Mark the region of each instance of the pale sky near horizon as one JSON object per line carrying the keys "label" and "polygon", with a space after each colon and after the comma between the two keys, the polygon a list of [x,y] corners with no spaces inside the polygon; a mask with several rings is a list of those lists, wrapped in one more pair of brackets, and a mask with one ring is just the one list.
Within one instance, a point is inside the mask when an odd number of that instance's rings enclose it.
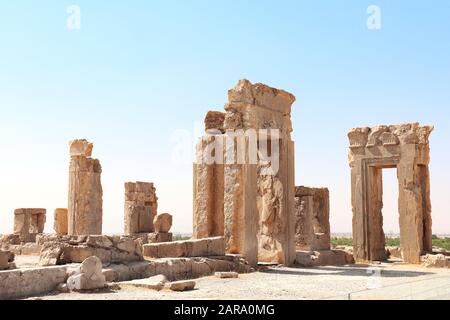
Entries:
{"label": "pale sky near horizon", "polygon": [[[93,157],[99,158],[103,166],[104,210],[104,233],[120,233],[123,229],[124,181],[154,181],[159,199],[159,211],[174,214],[174,232],[192,232],[192,167],[190,159],[178,164],[172,157],[176,143],[174,139],[184,132],[190,137],[188,149],[193,151],[194,139],[202,133],[197,128],[208,110],[222,110],[229,90],[242,77],[289,91],[297,97],[292,113],[293,135],[296,145],[296,185],[327,186],[331,194],[331,232],[351,232],[350,171],[347,161],[348,145],[347,133],[351,127],[417,122],[436,126],[431,138],[431,193],[433,209],[433,233],[450,233],[450,211],[448,206],[450,191],[449,143],[450,131],[450,2],[445,0],[427,1],[276,1],[153,1],[11,1],[2,0],[0,6],[0,233],[12,233],[14,208],[41,207],[48,209],[46,232],[52,231],[54,208],[67,207],[68,162],[68,141],[75,138],[86,138],[94,143]],[[398,232],[397,191],[394,169],[385,171],[385,233]],[[81,8],[81,30],[68,30],[66,23],[68,6],[76,4]],[[381,30],[369,30],[366,25],[368,5],[377,5],[381,10]]]}

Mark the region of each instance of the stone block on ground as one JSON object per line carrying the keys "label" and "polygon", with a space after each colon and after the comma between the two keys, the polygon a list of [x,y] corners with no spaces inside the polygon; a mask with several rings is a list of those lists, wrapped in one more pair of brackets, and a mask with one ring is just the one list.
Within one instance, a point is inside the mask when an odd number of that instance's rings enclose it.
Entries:
{"label": "stone block on ground", "polygon": [[168,286],[170,290],[175,291],[181,292],[182,291],[189,291],[194,289],[196,285],[196,282],[191,280],[187,280],[189,281],[181,281],[171,282]]}
{"label": "stone block on ground", "polygon": [[119,283],[119,286],[122,288],[130,287],[147,289],[159,291],[162,290],[167,282],[167,278],[163,275],[157,275],[149,278],[142,279],[123,282]]}
{"label": "stone block on ground", "polygon": [[239,278],[239,274],[236,272],[216,272],[215,275],[216,278],[225,279]]}
{"label": "stone block on ground", "polygon": [[190,257],[225,256],[225,237],[216,237],[214,238],[208,238],[195,240],[175,241],[175,242],[151,244],[147,244],[143,246],[143,256],[151,258],[167,258]]}
{"label": "stone block on ground", "polygon": [[429,254],[427,255],[426,255],[421,258],[423,266],[427,268],[450,268],[450,257],[448,257],[442,254]]}
{"label": "stone block on ground", "polygon": [[9,251],[0,251],[0,270],[4,270],[9,269],[10,255]]}
{"label": "stone block on ground", "polygon": [[303,267],[333,266],[337,266],[344,265],[353,264],[354,260],[352,255],[342,250],[326,250],[322,251],[296,251],[296,264]]}
{"label": "stone block on ground", "polygon": [[102,272],[102,262],[98,257],[92,256],[82,262],[82,263],[72,275],[68,278],[67,283],[68,289],[78,291],[85,290],[89,290],[103,288],[106,286],[106,281],[105,277]]}

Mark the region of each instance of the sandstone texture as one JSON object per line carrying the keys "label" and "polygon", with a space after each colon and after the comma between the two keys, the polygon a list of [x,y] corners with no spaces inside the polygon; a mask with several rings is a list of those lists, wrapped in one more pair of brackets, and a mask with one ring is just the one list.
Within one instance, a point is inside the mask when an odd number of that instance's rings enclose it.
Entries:
{"label": "sandstone texture", "polygon": [[296,265],[309,268],[313,267],[326,266],[336,266],[354,264],[354,260],[353,255],[345,251],[341,250],[323,250],[321,251],[297,251],[296,258]]}
{"label": "sandstone texture", "polygon": [[240,275],[236,272],[216,272],[215,275],[215,277],[222,279],[227,279],[238,278],[239,276]]}
{"label": "sandstone texture", "polygon": [[21,209],[16,209],[14,212],[14,234],[19,236],[21,242],[27,243],[28,242],[35,242],[36,235],[43,232],[46,220],[46,209],[40,209],[25,208]]}
{"label": "sandstone texture", "polygon": [[175,291],[180,291],[178,292],[185,291],[189,291],[194,289],[196,285],[196,282],[194,281],[185,280],[183,281],[179,281],[173,282],[168,285],[170,289],[170,290]]}
{"label": "sandstone texture", "polygon": [[69,186],[68,227],[68,235],[102,235],[103,192],[101,182],[101,177],[102,169],[99,160],[91,158],[93,144],[85,140],[74,140],[69,142],[70,150]]}
{"label": "sandstone texture", "polygon": [[429,268],[450,268],[450,257],[443,254],[428,254],[420,258],[424,267]]}
{"label": "sandstone texture", "polygon": [[296,187],[295,190],[295,216],[296,220],[295,229],[295,236],[296,248],[299,250],[311,251],[330,250],[331,246],[331,240],[329,216],[330,207],[329,204],[329,190],[326,188],[318,188]]}
{"label": "sandstone texture", "polygon": [[65,264],[70,263],[80,263],[91,256],[95,256],[99,258],[103,264],[118,263],[136,261],[142,260],[142,244],[144,243],[142,239],[125,236],[64,236],[44,235],[38,238],[38,244],[42,245],[40,257],[40,265],[44,266]]}
{"label": "sandstone texture", "polygon": [[153,221],[157,213],[157,201],[156,190],[153,183],[143,182],[127,182],[125,185],[125,213],[124,217],[125,235],[130,235],[142,233],[149,233],[154,231],[154,226]]}
{"label": "sandstone texture", "polygon": [[172,215],[171,215],[167,213],[162,213],[164,214],[157,215],[154,219],[154,225],[156,233],[168,233],[170,230],[172,226]]}
{"label": "sandstone texture", "polygon": [[419,264],[421,255],[432,251],[432,229],[429,165],[430,160],[429,149],[429,137],[434,127],[421,126],[417,123],[408,124],[385,126],[379,126],[372,128],[356,128],[351,130],[348,135],[350,143],[349,161],[351,169],[352,203],[353,211],[353,235],[354,253],[356,261],[377,261],[386,259],[385,236],[383,230],[382,203],[382,168],[397,168],[399,187],[400,242],[403,260],[407,263]]}
{"label": "sandstone texture", "polygon": [[119,286],[122,288],[131,287],[147,289],[159,291],[163,289],[165,285],[168,281],[166,277],[163,275],[157,275],[152,277],[143,279],[129,281],[121,282],[120,281]]}
{"label": "sandstone texture", "polygon": [[189,257],[197,257],[220,256],[225,255],[225,237],[216,237],[214,238],[208,238],[193,240],[179,241],[155,244],[147,244],[143,246],[143,256],[150,258],[166,258]]}
{"label": "sandstone texture", "polygon": [[102,262],[98,257],[92,256],[83,261],[74,273],[68,278],[67,282],[67,286],[69,290],[73,290],[77,291],[84,290],[89,290],[103,288],[106,286],[106,281],[105,277],[102,272]]}
{"label": "sandstone texture", "polygon": [[68,233],[68,209],[64,208],[59,208],[54,210],[54,231],[59,235],[67,235]]}
{"label": "sandstone texture", "polygon": [[294,178],[294,144],[291,138],[291,107],[296,98],[290,93],[261,84],[253,84],[246,80],[240,80],[236,86],[228,92],[228,101],[225,105],[225,116],[214,112],[208,113],[205,120],[206,132],[197,145],[193,184],[194,238],[204,238],[225,235],[227,252],[231,254],[242,254],[254,267],[258,261],[290,265],[295,261]]}

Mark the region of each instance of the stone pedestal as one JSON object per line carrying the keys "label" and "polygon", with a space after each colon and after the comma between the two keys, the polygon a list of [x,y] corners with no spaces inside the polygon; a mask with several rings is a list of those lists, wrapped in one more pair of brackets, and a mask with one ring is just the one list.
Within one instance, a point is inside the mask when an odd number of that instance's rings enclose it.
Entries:
{"label": "stone pedestal", "polygon": [[85,140],[74,140],[69,143],[71,160],[69,175],[68,235],[98,235],[102,234],[102,196],[103,194],[101,182],[101,175],[102,169],[99,160],[91,158],[93,144]]}
{"label": "stone pedestal", "polygon": [[157,213],[157,201],[156,190],[153,183],[141,182],[127,182],[125,185],[125,213],[124,217],[125,235],[129,235],[154,232],[154,225],[153,221]]}
{"label": "stone pedestal", "polygon": [[296,187],[295,196],[296,236],[295,237],[297,250],[313,251],[330,250],[331,246],[331,242],[329,216],[329,190],[326,188],[318,188]]}
{"label": "stone pedestal", "polygon": [[390,126],[379,126],[372,128],[360,128],[352,129],[349,134],[350,146],[349,160],[351,169],[353,220],[354,257],[358,261],[373,261],[386,259],[385,241],[383,229],[382,204],[382,168],[397,168],[397,172],[399,184],[399,207],[400,237],[403,260],[408,263],[420,264],[420,255],[432,251],[432,226],[430,193],[429,160],[429,136],[434,128],[415,123]]}
{"label": "stone pedestal", "polygon": [[46,219],[46,209],[32,209],[28,208],[24,209],[16,209],[14,213],[15,218],[14,221],[14,234],[19,236],[22,242],[35,242],[37,234],[43,233]]}

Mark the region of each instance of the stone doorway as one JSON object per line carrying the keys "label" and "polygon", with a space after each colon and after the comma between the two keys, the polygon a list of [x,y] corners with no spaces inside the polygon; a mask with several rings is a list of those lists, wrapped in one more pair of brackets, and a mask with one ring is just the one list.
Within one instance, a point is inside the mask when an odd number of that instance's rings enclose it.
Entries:
{"label": "stone doorway", "polygon": [[350,144],[350,151],[349,158],[351,170],[353,221],[353,234],[354,256],[357,261],[375,261],[386,260],[385,240],[382,215],[383,201],[382,170],[388,168],[397,168],[397,172],[399,187],[399,200],[398,205],[400,229],[400,237],[403,260],[408,263],[420,263],[420,255],[432,251],[432,230],[429,169],[429,146],[428,137],[434,128],[428,126],[422,127],[417,124],[406,124],[394,126],[380,126],[373,128],[362,128],[352,129],[349,134]]}

